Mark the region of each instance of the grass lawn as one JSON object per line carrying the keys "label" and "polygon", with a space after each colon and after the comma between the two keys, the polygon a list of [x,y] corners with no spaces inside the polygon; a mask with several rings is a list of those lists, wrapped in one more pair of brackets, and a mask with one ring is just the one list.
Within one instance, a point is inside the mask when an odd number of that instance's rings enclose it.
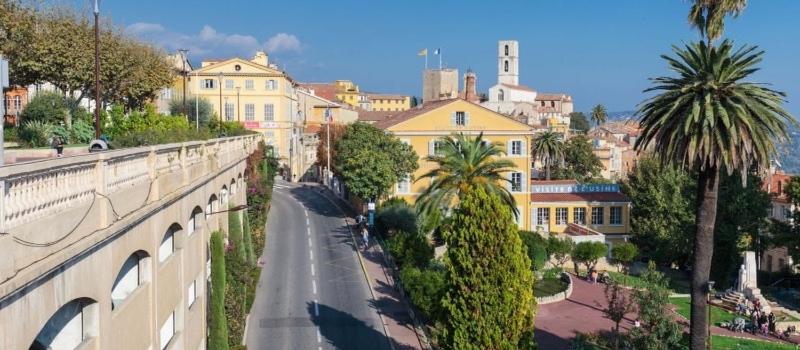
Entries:
{"label": "grass lawn", "polygon": [[558,278],[545,278],[536,281],[534,289],[534,297],[542,297],[554,295],[560,292],[562,292],[567,289],[567,284],[563,282]]}
{"label": "grass lawn", "polygon": [[[735,314],[721,308],[715,306],[711,306],[711,311],[712,323],[718,326],[722,322],[731,322],[736,316]],[[671,304],[676,305],[676,311],[682,316],[687,319],[691,318],[690,317],[690,297],[675,297],[670,299]]]}
{"label": "grass lawn", "polygon": [[[665,273],[665,275],[669,277],[669,289],[674,293],[684,294],[689,293],[688,280],[677,272],[672,273]],[[639,276],[628,275],[626,279],[623,273],[612,271],[607,271],[611,278],[620,283],[626,286],[639,289],[647,287]]]}
{"label": "grass lawn", "polygon": [[795,345],[774,343],[766,342],[762,341],[741,339],[714,335],[712,338],[713,349],[718,350],[774,350],[792,350],[796,349]]}

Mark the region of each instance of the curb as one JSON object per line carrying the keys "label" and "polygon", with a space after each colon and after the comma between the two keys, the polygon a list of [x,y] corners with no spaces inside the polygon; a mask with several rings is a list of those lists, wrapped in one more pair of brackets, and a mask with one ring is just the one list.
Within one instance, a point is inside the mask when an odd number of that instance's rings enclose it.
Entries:
{"label": "curb", "polygon": [[[366,269],[361,252],[358,248],[358,243],[356,240],[349,222],[348,221],[348,217],[344,209],[340,205],[323,193],[319,194],[339,209],[344,216],[343,220],[350,233],[350,237],[353,242],[355,250],[365,278],[368,285],[370,294],[374,302],[377,302],[369,275]],[[389,345],[392,350],[395,350],[394,341],[393,341],[385,320],[382,313],[376,307],[376,310],[381,321],[383,330],[387,338]]]}

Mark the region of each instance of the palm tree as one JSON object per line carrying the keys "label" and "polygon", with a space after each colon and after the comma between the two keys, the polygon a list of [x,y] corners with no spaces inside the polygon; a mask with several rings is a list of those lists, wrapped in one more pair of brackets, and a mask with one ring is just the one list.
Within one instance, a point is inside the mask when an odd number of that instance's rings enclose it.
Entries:
{"label": "palm tree", "polygon": [[564,160],[564,144],[558,134],[551,131],[545,131],[537,136],[533,141],[532,150],[532,154],[534,158],[540,161],[546,170],[546,180],[550,180],[551,176],[551,166],[557,164],[563,164]]}
{"label": "palm tree", "polygon": [[724,18],[729,15],[736,17],[743,11],[747,4],[747,0],[694,0],[688,18],[689,22],[693,27],[697,28],[701,36],[705,37],[710,46],[714,40],[721,38],[724,28]]}
{"label": "palm tree", "polygon": [[787,125],[797,123],[783,107],[785,94],[768,88],[763,84],[742,81],[759,69],[754,66],[762,60],[763,52],[747,46],[735,50],[732,43],[726,39],[719,47],[710,47],[703,41],[672,49],[677,57],[663,56],[677,76],[652,78],[654,86],[644,91],[661,93],[641,103],[637,112],[641,119],[642,134],[635,144],[637,151],[652,145],[663,162],[676,164],[697,172],[697,201],[691,296],[691,349],[703,349],[707,340],[706,299],[712,257],[720,171],[724,169],[729,174],[739,170],[744,181],[748,169],[753,166],[766,167],[777,153],[776,142],[783,143],[787,138]]}
{"label": "palm tree", "polygon": [[425,216],[442,209],[452,209],[458,202],[460,196],[474,186],[482,186],[490,193],[497,195],[508,205],[517,216],[516,202],[506,186],[511,183],[503,174],[514,169],[514,163],[506,159],[497,159],[506,153],[500,144],[491,144],[485,141],[482,133],[475,137],[470,137],[460,133],[456,135],[440,138],[437,154],[426,157],[427,161],[436,163],[437,167],[419,177],[416,181],[426,178],[431,179],[431,185],[425,189],[418,199],[416,204],[418,212]]}
{"label": "palm tree", "polygon": [[606,108],[601,104],[599,104],[594,107],[593,108],[591,114],[591,119],[595,122],[597,126],[606,122],[608,118]]}

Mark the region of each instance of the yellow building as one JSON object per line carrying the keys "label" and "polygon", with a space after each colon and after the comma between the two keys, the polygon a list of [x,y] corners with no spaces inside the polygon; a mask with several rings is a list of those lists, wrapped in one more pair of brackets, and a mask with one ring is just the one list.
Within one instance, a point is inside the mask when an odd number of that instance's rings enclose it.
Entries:
{"label": "yellow building", "polygon": [[411,108],[410,96],[386,94],[367,94],[371,107],[371,111],[405,111]]}
{"label": "yellow building", "polygon": [[355,107],[359,106],[359,87],[350,80],[336,80],[334,84],[336,91],[336,97],[338,100],[348,104],[349,105]]}
{"label": "yellow building", "polygon": [[430,179],[413,181],[436,166],[423,158],[436,153],[438,140],[443,137],[458,133],[477,136],[481,131],[488,142],[500,144],[506,151],[506,157],[516,165],[514,171],[505,175],[514,183],[508,187],[516,201],[520,215],[518,223],[520,228],[530,227],[528,186],[531,158],[529,150],[533,131],[530,126],[470,102],[460,99],[446,100],[431,102],[376,122],[374,125],[393,134],[403,142],[411,145],[420,158],[419,169],[394,187],[394,195],[401,197],[412,203],[426,187],[430,185]]}
{"label": "yellow building", "polygon": [[294,156],[302,126],[298,116],[297,98],[294,89],[294,82],[286,73],[279,71],[275,65],[270,64],[267,54],[258,51],[252,61],[238,58],[216,61],[204,61],[200,68],[189,73],[190,82],[187,87],[191,94],[205,99],[211,103],[214,111],[223,120],[240,122],[247,128],[264,134],[267,144],[272,146],[284,165],[291,169]]}
{"label": "yellow building", "polygon": [[630,232],[630,199],[621,192],[618,184],[579,184],[574,180],[556,180],[554,181],[532,181],[530,188],[530,215],[532,219],[530,230],[544,233],[559,234],[584,235],[588,233],[599,233],[611,237],[625,235]]}

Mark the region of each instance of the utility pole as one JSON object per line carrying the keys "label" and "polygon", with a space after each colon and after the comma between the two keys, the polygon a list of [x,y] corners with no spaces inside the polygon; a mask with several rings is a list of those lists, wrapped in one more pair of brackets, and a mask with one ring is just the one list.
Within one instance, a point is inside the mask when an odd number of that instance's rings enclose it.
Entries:
{"label": "utility pole", "polygon": [[188,122],[188,117],[186,101],[186,92],[187,86],[186,75],[187,77],[186,64],[187,54],[189,50],[187,49],[179,49],[178,51],[180,52],[182,61],[182,71],[181,71],[183,83],[182,102],[182,112],[186,117]]}
{"label": "utility pole", "polygon": [[237,108],[236,115],[237,121],[240,122],[240,93],[241,87],[236,86],[237,98],[237,103],[236,110]]}
{"label": "utility pole", "polygon": [[326,183],[329,187],[331,186],[330,181],[330,146],[331,148],[330,139],[330,126],[331,122],[330,111],[329,105],[326,109],[326,145],[327,161],[325,179]]}
{"label": "utility pole", "polygon": [[196,104],[195,102],[196,126],[196,131],[199,131],[199,95],[198,95],[200,90],[199,71],[195,72],[197,90],[196,91],[195,96]]}
{"label": "utility pole", "polygon": [[224,117],[223,116],[222,87],[224,75],[221,71],[218,75],[219,93],[219,108],[220,110],[219,115],[220,121],[222,121]]}
{"label": "utility pole", "polygon": [[[0,54],[0,93],[4,92],[5,88],[9,86],[8,65],[8,61],[4,60],[3,56],[4,55]],[[0,166],[4,166],[4,142],[3,131],[6,111],[4,102],[0,102]],[[17,120],[19,118],[17,112]]]}
{"label": "utility pole", "polygon": [[100,121],[101,96],[100,77],[100,53],[99,14],[99,7],[98,0],[95,0],[94,5],[94,18],[95,22],[94,26],[95,42],[95,109],[95,139],[100,139],[101,134]]}

